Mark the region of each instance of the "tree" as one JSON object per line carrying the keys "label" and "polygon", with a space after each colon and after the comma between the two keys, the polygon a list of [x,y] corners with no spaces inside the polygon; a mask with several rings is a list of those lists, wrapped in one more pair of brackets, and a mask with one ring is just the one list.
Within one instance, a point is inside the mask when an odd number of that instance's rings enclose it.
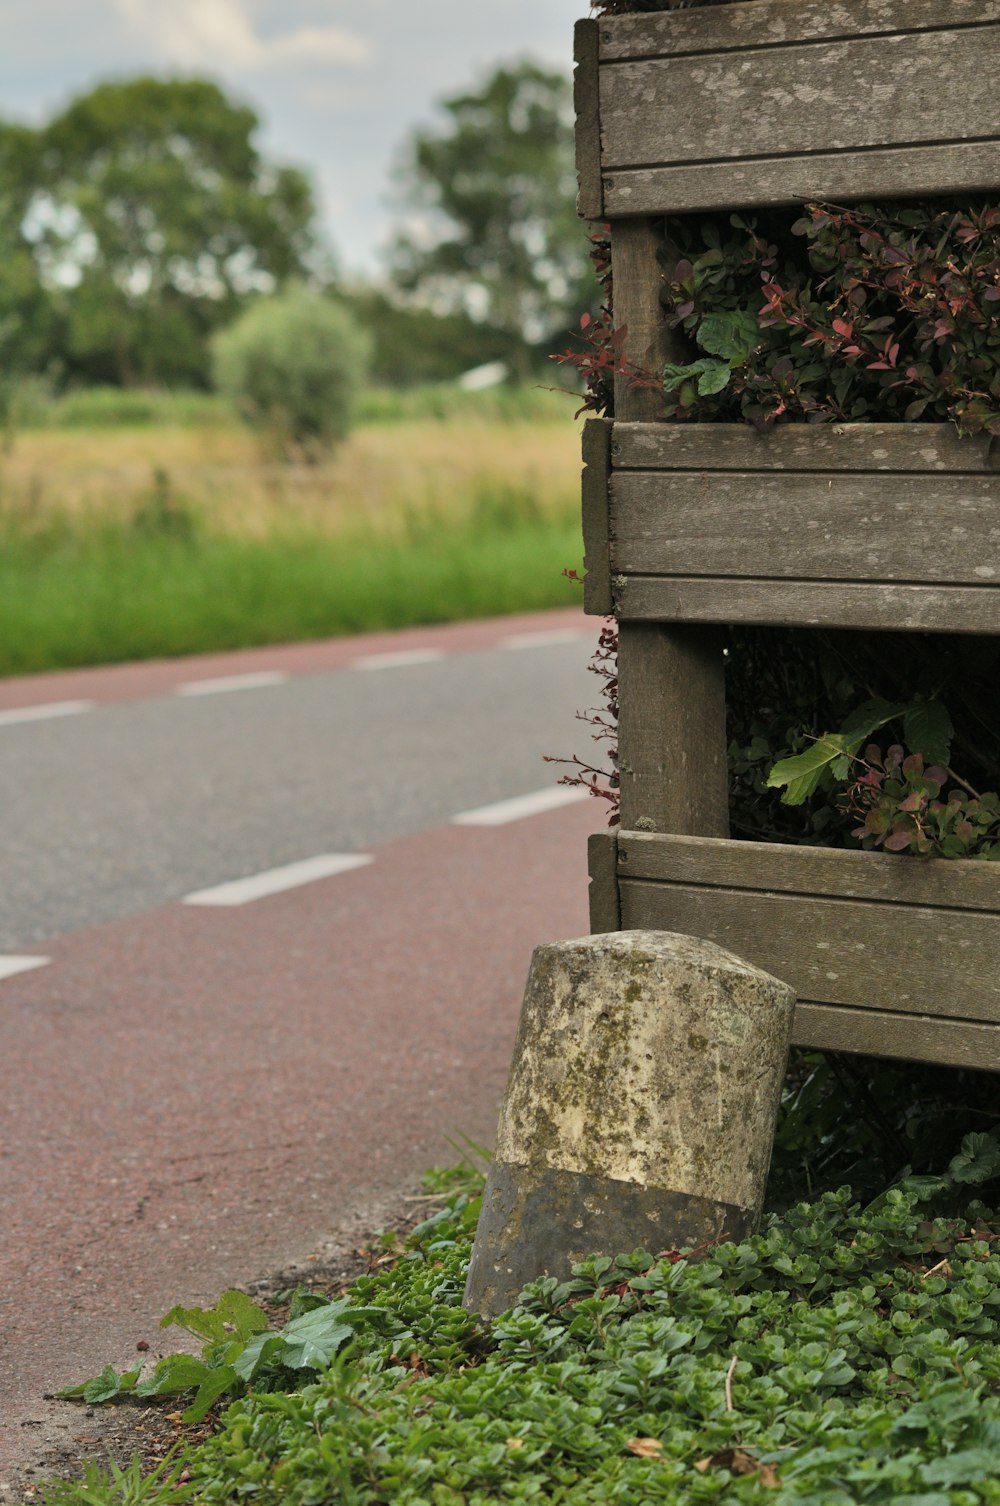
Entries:
{"label": "tree", "polygon": [[309,458],[346,436],[350,426],[354,397],[366,374],[371,342],[346,308],[299,285],[291,285],[280,294],[258,299],[231,326],[216,335],[213,344],[215,384],[232,399],[248,421],[262,428],[283,452],[301,452]]}
{"label": "tree", "polygon": [[404,182],[407,199],[426,220],[400,235],[393,249],[393,271],[401,288],[418,291],[430,304],[452,309],[461,307],[532,344],[576,323],[577,314],[592,301],[593,282],[586,237],[576,217],[570,86],[563,76],[526,62],[497,69],[479,92],[457,95],[442,102],[448,125],[442,131],[418,130],[405,151]]}
{"label": "tree", "polygon": [[50,363],[59,335],[59,320],[55,302],[42,283],[24,223],[35,192],[39,163],[37,134],[28,128],[0,122],[0,347],[0,427],[9,426],[19,386],[26,374],[44,370]]}
{"label": "tree", "polygon": [[39,132],[34,152],[39,174],[24,220],[43,283],[62,293],[67,309],[66,353],[71,366],[87,378],[128,384],[207,381],[207,342],[212,331],[230,320],[249,296],[305,271],[314,248],[312,197],[307,179],[296,169],[263,163],[252,140],[259,121],[251,108],[233,102],[211,81],[141,79],[101,85],[75,101]]}
{"label": "tree", "polygon": [[367,329],[374,343],[370,373],[373,383],[390,387],[411,387],[419,384],[452,381],[469,369],[495,361],[516,364],[522,343],[518,336],[473,319],[463,311],[439,314],[432,309],[403,304],[379,290],[359,288],[349,293],[349,303],[360,323]]}

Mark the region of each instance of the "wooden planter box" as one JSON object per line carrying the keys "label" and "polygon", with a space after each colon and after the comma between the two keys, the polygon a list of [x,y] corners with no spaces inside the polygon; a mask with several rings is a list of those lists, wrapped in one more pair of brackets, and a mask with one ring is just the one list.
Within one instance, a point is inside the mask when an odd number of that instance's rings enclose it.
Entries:
{"label": "wooden planter box", "polygon": [[[587,611],[619,616],[622,830],[591,839],[592,927],[673,929],[715,940],[792,983],[800,995],[794,1038],[799,1044],[1000,1070],[1000,865],[729,841],[721,623],[1000,634],[1000,446],[934,425],[785,425],[761,436],[748,426],[666,424],[659,395],[617,382],[614,421],[594,420],[585,427],[583,489]],[[658,216],[782,204],[813,197],[836,201],[997,190],[1000,180],[1000,0],[754,0],[748,3],[584,21],[577,26],[577,133],[581,215],[611,221],[615,324],[627,328],[626,356],[647,371],[676,358],[659,309]]]}
{"label": "wooden planter box", "polygon": [[630,15],[577,24],[578,163],[583,217],[596,219],[768,205],[814,197],[841,202],[850,198],[991,190],[997,183],[996,148],[1000,138],[1000,0],[757,0],[685,11]]}
{"label": "wooden planter box", "polygon": [[792,1041],[807,1046],[1000,1070],[1000,874],[991,862],[903,859],[881,854],[624,831],[591,838],[592,924],[594,931],[649,928],[691,934],[715,941],[792,984],[799,995]]}
{"label": "wooden planter box", "polygon": [[944,424],[784,425],[763,434],[744,424],[629,423],[590,420],[585,437],[586,606],[590,612],[614,612],[623,620],[761,624],[989,633],[1000,631],[1000,442],[980,437],[963,439]]}

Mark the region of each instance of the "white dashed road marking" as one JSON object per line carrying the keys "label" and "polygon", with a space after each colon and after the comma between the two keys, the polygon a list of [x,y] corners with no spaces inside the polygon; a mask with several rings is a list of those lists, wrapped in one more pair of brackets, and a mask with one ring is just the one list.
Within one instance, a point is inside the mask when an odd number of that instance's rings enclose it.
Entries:
{"label": "white dashed road marking", "polygon": [[228,907],[237,906],[371,864],[373,858],[367,854],[323,854],[219,885],[184,896],[182,902],[187,905],[213,907]]}
{"label": "white dashed road marking", "polygon": [[561,629],[517,634],[501,640],[499,647],[506,650],[524,650],[558,645],[579,641],[589,635],[579,630],[569,629]]}
{"label": "white dashed road marking", "polygon": [[498,826],[589,798],[589,790],[579,787],[555,787],[518,797],[461,813],[452,817],[452,824],[472,826]]}
{"label": "white dashed road marking", "polygon": [[10,709],[0,711],[0,726],[11,724],[44,720],[78,714],[95,709],[95,702],[83,700],[69,700]]}
{"label": "white dashed road marking", "polygon": [[430,648],[424,648],[366,655],[351,662],[350,667],[356,670],[380,670],[436,662],[446,657],[443,651]]}
{"label": "white dashed road marking", "polygon": [[51,959],[47,957],[8,954],[10,955],[0,955],[0,980],[6,979],[31,970],[41,967],[50,963]]}
{"label": "white dashed road marking", "polygon": [[198,696],[278,685],[287,682],[288,676],[282,671],[261,671],[182,683],[175,688],[175,693],[182,696]]}

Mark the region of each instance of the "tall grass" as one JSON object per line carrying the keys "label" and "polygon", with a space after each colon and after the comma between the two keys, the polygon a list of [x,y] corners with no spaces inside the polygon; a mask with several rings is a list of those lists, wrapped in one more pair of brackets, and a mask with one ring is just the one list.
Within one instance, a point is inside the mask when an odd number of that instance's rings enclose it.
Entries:
{"label": "tall grass", "polygon": [[[219,394],[203,392],[89,387],[54,395],[43,379],[27,379],[21,384],[15,398],[13,420],[15,429],[94,429],[232,425],[234,413],[227,399]],[[557,390],[566,380],[565,373],[555,369],[540,373],[538,385],[510,386],[505,384],[480,392],[464,392],[456,382],[430,383],[407,389],[370,387],[360,393],[356,415],[360,423],[437,422],[464,420],[491,422],[518,422],[565,419],[574,411],[573,395]]]}
{"label": "tall grass", "polygon": [[578,462],[573,424],[479,420],[367,424],[322,466],[288,466],[262,456],[252,435],[232,425],[39,431],[22,435],[11,455],[0,461],[0,674],[221,649],[570,604],[578,599],[559,573],[580,560],[576,499]]}

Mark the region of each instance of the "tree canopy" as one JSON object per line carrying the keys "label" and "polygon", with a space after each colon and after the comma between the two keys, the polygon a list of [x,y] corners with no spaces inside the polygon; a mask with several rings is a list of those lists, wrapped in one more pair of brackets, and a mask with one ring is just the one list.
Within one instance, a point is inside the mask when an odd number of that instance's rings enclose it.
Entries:
{"label": "tree canopy", "polygon": [[[261,160],[253,140],[259,121],[250,107],[230,100],[215,83],[205,80],[141,78],[97,86],[39,129],[0,124],[0,250],[5,262],[5,291],[0,300],[0,320],[17,327],[19,344],[48,326],[37,317],[43,304],[50,324],[60,325],[59,354],[73,375],[128,385],[144,382],[204,382],[207,377],[207,341],[213,330],[230,321],[247,297],[305,271],[314,250],[312,194],[307,178],[295,168],[272,166]],[[38,352],[20,346],[29,365],[37,365]]]}
{"label": "tree canopy", "polygon": [[534,343],[576,322],[576,315],[591,301],[593,285],[586,237],[576,217],[571,121],[571,91],[567,78],[529,62],[497,68],[480,90],[443,100],[444,127],[416,131],[407,144],[402,170],[403,194],[415,214],[410,227],[396,242],[391,259],[399,286],[420,292],[428,302],[441,308],[462,308]]}

